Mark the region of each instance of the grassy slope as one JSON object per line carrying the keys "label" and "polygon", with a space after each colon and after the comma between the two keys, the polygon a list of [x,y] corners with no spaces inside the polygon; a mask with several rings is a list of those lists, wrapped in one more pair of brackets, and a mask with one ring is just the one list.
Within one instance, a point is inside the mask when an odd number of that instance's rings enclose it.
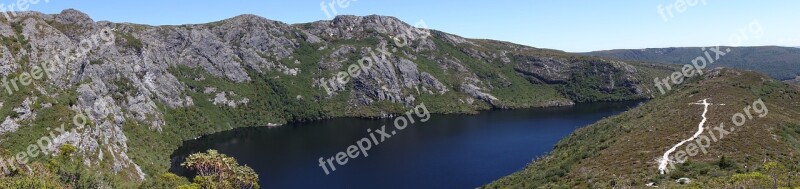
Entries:
{"label": "grassy slope", "polygon": [[[721,77],[700,80],[696,79],[682,87],[623,114],[602,120],[590,126],[580,129],[558,143],[550,154],[536,161],[520,171],[489,184],[486,188],[577,188],[595,187],[606,188],[615,184],[641,186],[650,182],[668,184],[676,178],[685,177],[695,179],[695,186],[704,187],[722,187],[716,184],[728,182],[728,177],[733,174],[755,171],[766,161],[776,161],[786,165],[792,165],[799,161],[794,154],[798,153],[798,126],[800,114],[800,89],[790,86],[755,73],[727,70]],[[770,110],[766,118],[749,121],[743,127],[719,142],[713,143],[708,154],[693,157],[685,164],[669,175],[662,176],[657,173],[656,159],[670,147],[679,141],[691,136],[701,118],[702,106],[688,104],[704,98],[711,98],[710,102],[726,106],[711,106],[708,114],[709,120],[706,125],[717,125],[723,122],[730,126],[730,117],[758,98],[763,98]],[[715,165],[722,155],[738,164],[737,168],[723,169]]]}

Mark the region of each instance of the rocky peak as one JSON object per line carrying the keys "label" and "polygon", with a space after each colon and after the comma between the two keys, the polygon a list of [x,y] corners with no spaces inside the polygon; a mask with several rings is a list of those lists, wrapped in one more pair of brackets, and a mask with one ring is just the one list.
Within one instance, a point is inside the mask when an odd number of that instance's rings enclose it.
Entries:
{"label": "rocky peak", "polygon": [[361,16],[345,15],[341,15],[336,17],[330,22],[332,27],[343,28],[355,28],[357,27],[365,29],[372,29],[377,30],[380,32],[393,32],[393,30],[404,29],[408,29],[412,27],[410,24],[404,22],[396,17],[375,15]]}
{"label": "rocky peak", "polygon": [[347,15],[339,15],[330,21],[334,24],[339,25],[374,24],[398,24],[409,25],[395,17],[390,16],[374,15],[363,16]]}
{"label": "rocky peak", "polygon": [[[303,29],[308,32],[317,36],[329,37],[343,39],[381,38],[381,35],[396,36],[402,35],[414,39],[423,39],[423,36],[428,34],[397,18],[389,16],[372,15],[364,16],[340,15],[331,20],[314,22],[309,24],[301,24]],[[426,41],[423,46],[430,48],[432,43],[431,41]]]}
{"label": "rocky peak", "polygon": [[80,11],[73,9],[65,9],[60,13],[55,15],[55,18],[60,22],[64,24],[90,25],[94,23],[93,19],[86,14]]}
{"label": "rocky peak", "polygon": [[223,22],[235,25],[255,25],[267,23],[272,24],[288,25],[286,24],[278,21],[270,20],[266,18],[257,15],[249,14],[243,14],[241,15],[221,21]]}

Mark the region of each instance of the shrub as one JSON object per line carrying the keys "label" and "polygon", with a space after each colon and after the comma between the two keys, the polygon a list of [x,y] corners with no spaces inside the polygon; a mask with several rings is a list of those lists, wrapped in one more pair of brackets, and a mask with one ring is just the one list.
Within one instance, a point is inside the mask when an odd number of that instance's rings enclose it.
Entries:
{"label": "shrub", "polygon": [[258,176],[252,168],[246,166],[242,166],[237,163],[235,159],[224,154],[220,154],[215,150],[209,150],[205,153],[198,153],[190,155],[181,165],[186,168],[197,172],[198,176],[192,181],[203,188],[231,188],[254,189],[261,188],[258,184]]}

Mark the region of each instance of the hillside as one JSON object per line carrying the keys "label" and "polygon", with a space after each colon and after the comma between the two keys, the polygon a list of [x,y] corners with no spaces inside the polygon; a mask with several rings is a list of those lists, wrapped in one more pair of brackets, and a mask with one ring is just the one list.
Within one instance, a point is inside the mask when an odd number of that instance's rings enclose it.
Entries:
{"label": "hillside", "polygon": [[[759,47],[720,47],[720,49],[725,49],[730,48],[731,50],[714,63],[708,65],[711,67],[725,67],[752,70],[767,74],[771,77],[781,80],[788,80],[800,75],[800,48],[769,46],[763,46]],[[593,56],[616,58],[624,60],[631,60],[683,65],[692,63],[691,61],[700,56],[704,56],[705,51],[699,47],[682,47],[680,48],[662,48],[630,49],[612,50],[591,52],[582,54]],[[712,57],[717,55],[713,52],[709,52]]]}
{"label": "hillside", "polygon": [[[63,144],[76,146],[76,157],[93,176],[88,182],[116,188],[125,188],[167,171],[169,154],[185,140],[211,133],[247,126],[274,126],[293,121],[302,121],[339,117],[382,117],[400,114],[408,107],[423,103],[434,113],[475,113],[479,110],[572,105],[576,102],[642,99],[653,97],[652,78],[666,74],[671,68],[663,66],[594,58],[496,41],[468,39],[438,31],[421,30],[392,17],[382,16],[339,16],[331,20],[291,25],[252,15],[244,15],[212,23],[171,26],[153,26],[92,20],[89,16],[76,10],[66,10],[58,14],[49,15],[35,12],[21,12],[11,19],[0,19],[0,63],[0,76],[8,79],[0,96],[0,115],[4,120],[0,128],[0,157],[8,159],[43,137],[53,141],[40,147],[45,153],[58,152]],[[30,157],[32,162],[46,162],[51,156]]]}
{"label": "hillside", "polygon": [[795,79],[789,80],[784,81],[787,83],[796,85],[800,86],[800,76],[796,77]]}
{"label": "hillside", "polygon": [[[663,96],[658,97],[641,106],[616,116],[607,118],[577,131],[557,144],[549,155],[539,158],[523,170],[489,184],[484,188],[605,188],[630,186],[640,188],[649,183],[662,187],[673,188],[681,186],[674,181],[686,177],[692,181],[682,187],[715,188],[742,186],[749,188],[772,188],[772,178],[779,178],[780,186],[800,186],[800,178],[789,176],[800,172],[798,165],[800,148],[800,88],[783,83],[754,72],[729,69],[715,69],[703,78],[693,79],[690,83]],[[674,169],[663,175],[659,174],[658,161],[669,148],[681,141],[690,138],[698,129],[698,123],[703,124],[703,136],[687,143],[704,147],[706,154],[695,148],[695,156],[688,155],[685,164],[677,163]],[[735,125],[731,119],[738,113],[747,120],[740,126]],[[704,105],[696,103],[704,99],[711,104],[704,115]],[[756,102],[761,98],[766,108]],[[690,145],[685,145],[677,149],[688,149]],[[721,130],[716,129],[720,124],[724,124]],[[708,140],[712,134],[716,139]]]}

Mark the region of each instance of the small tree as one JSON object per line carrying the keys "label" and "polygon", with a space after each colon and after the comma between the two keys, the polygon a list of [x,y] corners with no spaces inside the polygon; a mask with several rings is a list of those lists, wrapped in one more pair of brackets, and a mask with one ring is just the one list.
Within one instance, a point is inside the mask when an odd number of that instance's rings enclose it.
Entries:
{"label": "small tree", "polygon": [[736,168],[736,166],[735,162],[734,162],[725,156],[723,154],[723,157],[722,155],[717,163],[717,164],[720,169],[723,169]]}
{"label": "small tree", "polygon": [[78,151],[76,147],[71,144],[66,143],[59,146],[58,155],[48,161],[50,167],[59,177],[61,182],[71,186],[74,188],[100,188],[102,176],[100,174],[96,174],[89,170],[85,164],[81,161],[83,156],[79,153],[75,153]]}
{"label": "small tree", "polygon": [[73,153],[77,151],[77,148],[74,146],[70,144],[62,144],[59,148],[59,156],[62,157],[68,157],[72,155]]}
{"label": "small tree", "polygon": [[778,188],[778,184],[779,176],[782,174],[787,172],[786,168],[782,165],[780,163],[774,162],[768,162],[764,164],[763,169],[769,174],[772,179],[773,183],[773,188]]}
{"label": "small tree", "polygon": [[186,158],[185,162],[180,165],[190,170],[196,171],[198,175],[193,181],[195,184],[199,185],[203,188],[232,188],[255,189],[261,188],[258,184],[258,176],[252,168],[239,165],[234,158],[219,153],[215,150],[209,150],[205,153],[199,153],[193,154]]}

